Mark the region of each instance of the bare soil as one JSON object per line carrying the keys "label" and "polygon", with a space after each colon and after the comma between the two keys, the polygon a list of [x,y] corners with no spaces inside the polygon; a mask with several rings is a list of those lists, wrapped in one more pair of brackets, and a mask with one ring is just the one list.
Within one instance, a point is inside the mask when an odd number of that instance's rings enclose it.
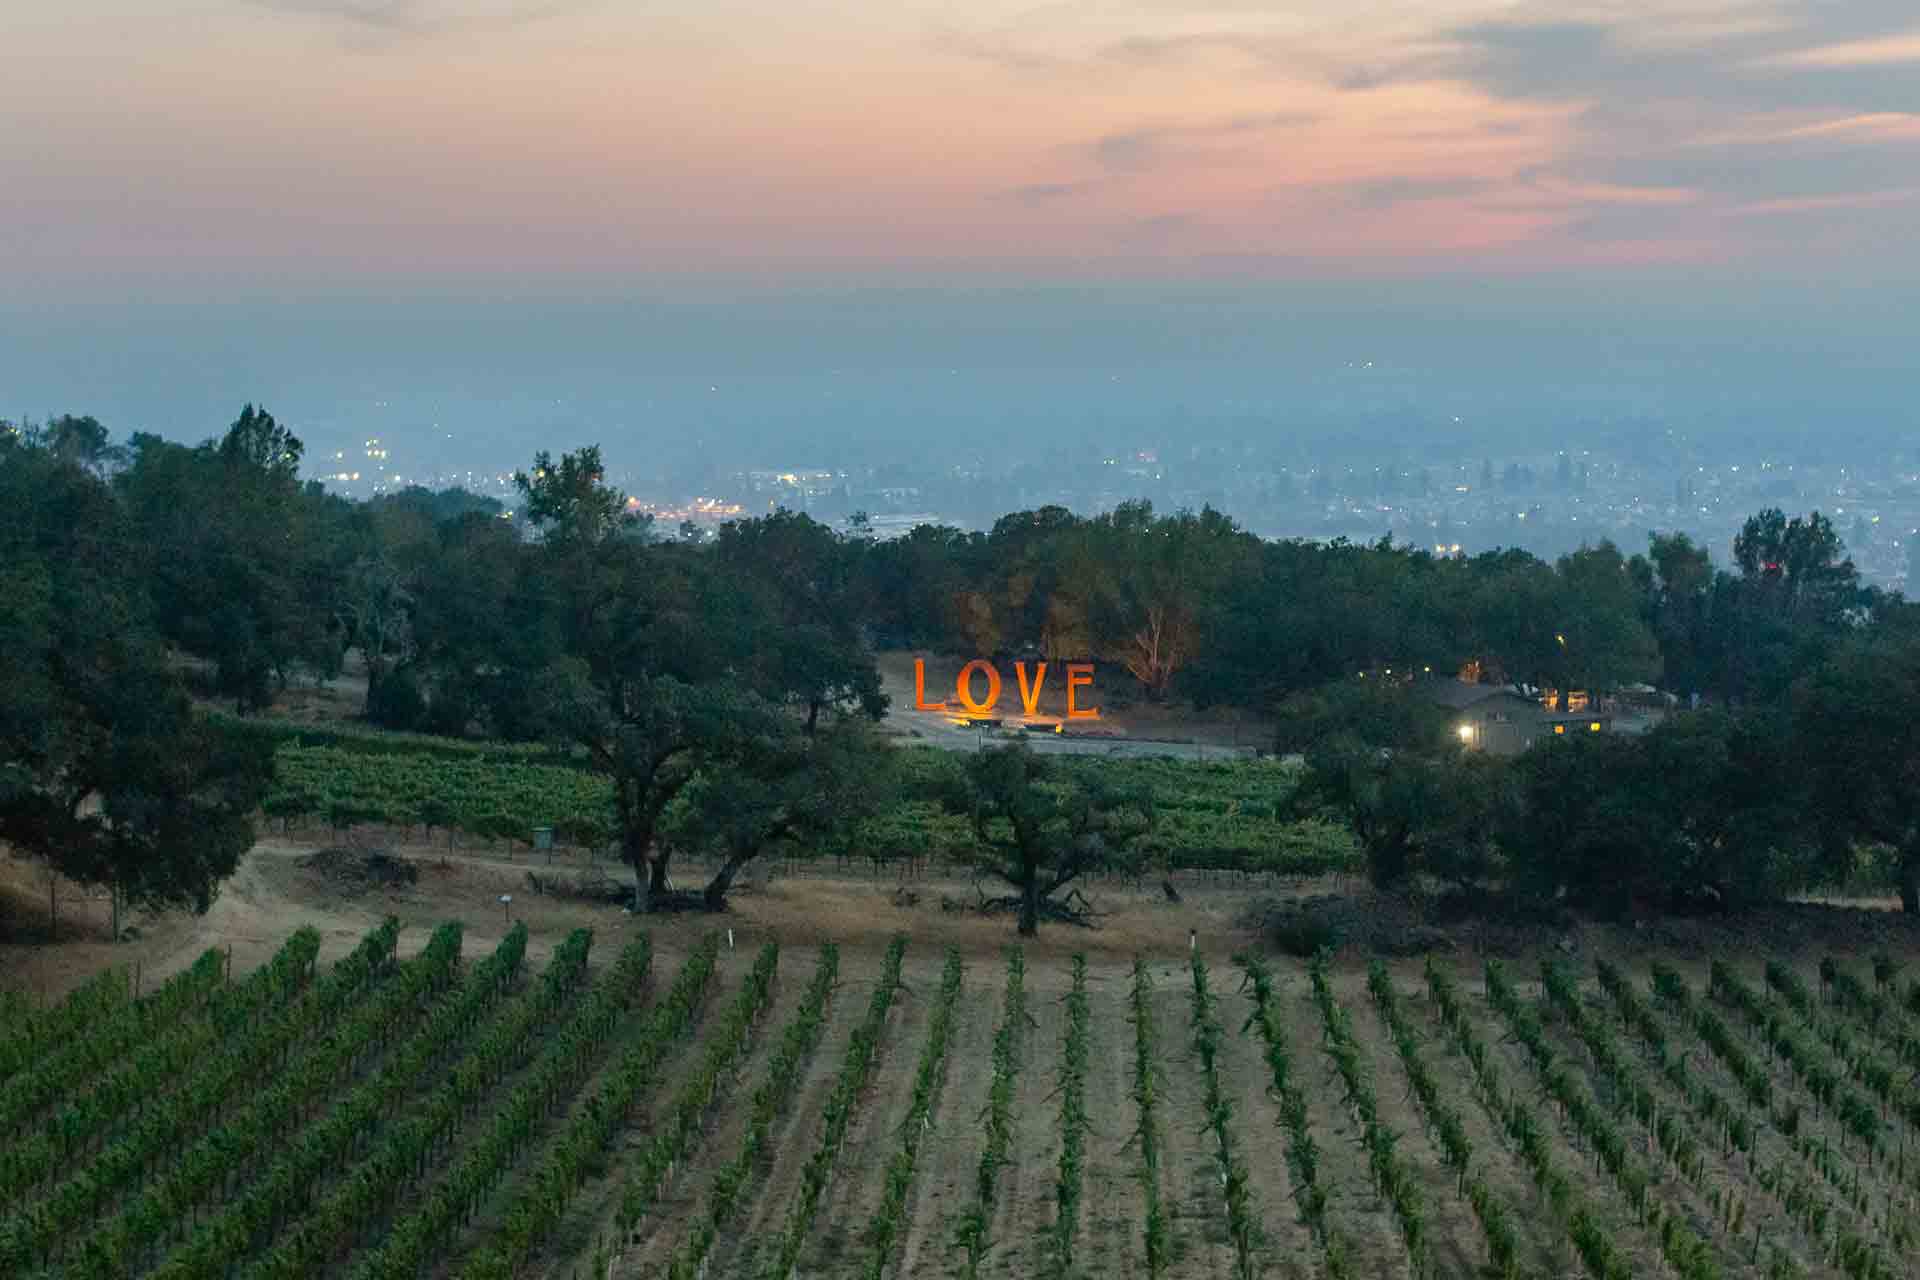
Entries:
{"label": "bare soil", "polygon": [[[50,1001],[110,962],[137,968],[149,988],[209,947],[232,948],[236,974],[261,963],[298,924],[314,924],[331,963],[388,913],[403,921],[402,953],[416,950],[440,920],[464,919],[469,958],[490,951],[513,919],[530,928],[529,973],[537,973],[568,929],[592,926],[597,966],[643,929],[656,943],[654,994],[707,930],[732,930],[733,942],[693,1040],[677,1047],[528,1274],[560,1280],[584,1269],[611,1225],[635,1151],[653,1134],[762,939],[783,943],[779,986],[741,1071],[710,1116],[706,1133],[613,1273],[655,1274],[701,1209],[712,1173],[738,1149],[747,1104],[778,1030],[799,999],[824,940],[841,945],[841,980],[819,1050],[805,1067],[792,1112],[775,1127],[766,1166],[710,1262],[710,1277],[751,1277],[787,1222],[800,1172],[818,1142],[820,1114],[895,931],[911,935],[905,979],[831,1192],[808,1240],[800,1271],[807,1278],[853,1274],[905,1113],[946,946],[959,947],[968,969],[952,1056],[909,1202],[909,1225],[888,1276],[954,1276],[953,1220],[970,1204],[1012,921],[942,908],[965,884],[921,878],[904,897],[897,876],[815,873],[761,879],[724,914],[634,917],[618,907],[530,888],[527,873],[584,881],[605,868],[417,844],[384,832],[373,875],[364,849],[315,857],[325,844],[284,837],[262,841],[205,916],[136,913],[130,941],[106,940],[103,902],[63,897],[58,940],[41,937],[47,883],[34,866],[0,855],[0,918],[14,930],[0,948],[5,983]],[[1232,955],[1263,944],[1246,887],[1196,877],[1181,904],[1120,884],[1096,884],[1100,928],[1049,927],[1025,944],[1030,1017],[1016,1091],[1013,1161],[1002,1170],[985,1275],[1038,1280],[1052,1216],[1059,1145],[1057,1086],[1071,956],[1088,957],[1093,1047],[1087,1095],[1091,1124],[1076,1253],[1082,1275],[1114,1280],[1144,1277],[1129,998],[1132,957],[1150,960],[1163,1077],[1164,1200],[1172,1214],[1172,1280],[1231,1275],[1233,1252],[1191,1037],[1189,936],[1209,958],[1227,1041],[1221,1062],[1261,1231],[1257,1272],[1277,1280],[1320,1274],[1320,1256],[1299,1220],[1261,1047]],[[1655,958],[1689,975],[1701,1000],[1709,959],[1729,959],[1758,987],[1763,957],[1787,959],[1816,987],[1815,964],[1830,950],[1864,973],[1868,953],[1884,946],[1910,977],[1920,973],[1913,923],[1890,914],[1803,903],[1736,920],[1682,920],[1644,929],[1590,925],[1503,945],[1510,973],[1532,996],[1541,955],[1569,964],[1593,991],[1592,956],[1606,954],[1644,983]],[[1865,1170],[1872,1213],[1857,1214],[1809,1166],[1773,1123],[1762,1122],[1754,1157],[1713,1149],[1705,1192],[1668,1170],[1643,1130],[1622,1114],[1639,1159],[1660,1177],[1654,1193],[1709,1242],[1723,1275],[1750,1275],[1752,1232],[1792,1254],[1808,1277],[1832,1276],[1824,1242],[1811,1238],[1754,1179],[1755,1166],[1783,1167],[1815,1183],[1850,1227],[1875,1240],[1889,1197],[1906,1211],[1914,1180],[1884,1160]],[[1333,1231],[1348,1245],[1356,1275],[1409,1277],[1411,1267],[1389,1210],[1374,1191],[1301,963],[1276,959],[1281,1016],[1322,1154]],[[1439,1276],[1475,1276],[1485,1264],[1485,1239],[1427,1133],[1399,1061],[1364,990],[1366,956],[1352,950],[1338,958],[1331,979],[1370,1061],[1383,1114],[1420,1179]],[[1524,1239],[1529,1274],[1569,1274],[1579,1267],[1521,1163],[1475,1097],[1469,1073],[1434,1022],[1416,956],[1387,961],[1425,1038],[1424,1052],[1474,1139],[1476,1168],[1505,1203]],[[1661,1273],[1657,1247],[1551,1102],[1481,992],[1482,950],[1469,935],[1440,960],[1458,976],[1509,1086],[1530,1099],[1556,1142],[1556,1158],[1639,1274]],[[1802,1131],[1846,1151],[1839,1127],[1783,1065],[1772,1065],[1779,1110],[1800,1104]],[[1738,1088],[1690,1029],[1669,1018],[1669,1040],[1702,1078],[1733,1099]],[[1556,1048],[1604,1102],[1612,1095],[1580,1044],[1556,1028]],[[1888,1150],[1920,1148],[1920,1132],[1889,1115]],[[1746,1205],[1743,1229],[1730,1228],[1713,1198],[1730,1193]],[[499,1198],[448,1258],[464,1256],[505,1201]],[[509,1176],[508,1189],[523,1183],[538,1147]],[[1679,1109],[1685,1097],[1659,1081],[1662,1100]],[[1615,1026],[1637,1061],[1639,1045]]]}

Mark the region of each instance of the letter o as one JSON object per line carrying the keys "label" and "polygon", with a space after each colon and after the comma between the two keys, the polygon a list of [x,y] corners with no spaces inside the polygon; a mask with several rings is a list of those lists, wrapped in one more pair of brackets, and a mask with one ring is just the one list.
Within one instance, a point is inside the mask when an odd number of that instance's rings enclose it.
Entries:
{"label": "letter o", "polygon": [[[975,659],[962,668],[956,679],[956,698],[969,715],[983,716],[997,705],[1001,690],[1001,679],[995,667],[985,659]],[[988,679],[988,696],[985,703],[978,703],[972,699],[970,690],[971,680],[976,671],[984,671]]]}

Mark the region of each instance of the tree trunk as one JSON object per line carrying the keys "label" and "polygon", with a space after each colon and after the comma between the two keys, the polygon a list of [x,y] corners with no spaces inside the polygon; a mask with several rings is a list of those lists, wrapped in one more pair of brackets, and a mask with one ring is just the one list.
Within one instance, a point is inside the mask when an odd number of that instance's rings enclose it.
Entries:
{"label": "tree trunk", "polygon": [[657,849],[649,862],[649,871],[647,887],[647,900],[649,909],[671,894],[672,888],[668,877],[669,853],[664,849]]}
{"label": "tree trunk", "polygon": [[366,693],[364,697],[361,715],[363,719],[371,719],[374,698],[381,682],[385,677],[384,663],[377,657],[367,653],[363,647],[363,655],[368,675]]}
{"label": "tree trunk", "polygon": [[821,702],[816,699],[809,702],[809,710],[804,729],[805,735],[811,737],[815,735],[818,716],[821,708]]}
{"label": "tree trunk", "polygon": [[704,891],[705,907],[711,911],[725,910],[725,898],[738,874],[755,855],[755,850],[733,853],[709,882]]}
{"label": "tree trunk", "polygon": [[1039,879],[1037,869],[1029,869],[1022,887],[1021,904],[1018,927],[1019,936],[1030,937],[1037,936],[1040,899]]}
{"label": "tree trunk", "polygon": [[1903,913],[1920,915],[1920,847],[1910,847],[1902,860],[1901,870],[1900,893]]}
{"label": "tree trunk", "polygon": [[631,869],[635,878],[635,910],[642,909],[649,894],[647,875],[650,864],[649,849],[651,842],[650,832],[636,825],[629,826],[623,831],[621,839],[621,858]]}

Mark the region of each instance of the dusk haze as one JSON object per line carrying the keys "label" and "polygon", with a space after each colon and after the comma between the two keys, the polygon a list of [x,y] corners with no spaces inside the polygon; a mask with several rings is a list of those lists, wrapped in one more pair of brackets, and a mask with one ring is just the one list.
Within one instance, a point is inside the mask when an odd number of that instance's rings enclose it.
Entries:
{"label": "dusk haze", "polygon": [[1920,1272],[1920,3],[1892,0],[0,0],[0,1280],[1913,1280]]}

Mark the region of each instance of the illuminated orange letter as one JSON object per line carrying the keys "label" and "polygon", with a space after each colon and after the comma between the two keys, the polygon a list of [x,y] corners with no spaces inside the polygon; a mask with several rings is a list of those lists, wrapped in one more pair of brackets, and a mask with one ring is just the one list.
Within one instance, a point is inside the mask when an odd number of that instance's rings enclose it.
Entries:
{"label": "illuminated orange letter", "polygon": [[947,703],[943,702],[929,703],[924,698],[924,683],[925,679],[924,660],[916,659],[914,663],[915,677],[915,709],[919,711],[945,711]]}
{"label": "illuminated orange letter", "polygon": [[[1001,679],[991,663],[982,659],[975,659],[962,668],[956,680],[956,695],[964,709],[972,716],[986,715],[997,703],[1001,690]],[[970,688],[971,677],[978,670],[985,670],[989,680],[987,701],[983,704],[975,702],[971,697]]]}
{"label": "illuminated orange letter", "polygon": [[1016,661],[1016,674],[1019,684],[1023,709],[1026,716],[1031,717],[1037,714],[1037,703],[1043,683],[1047,664],[1043,661],[1038,664],[1032,686],[1028,686],[1024,661]]}
{"label": "illuminated orange letter", "polygon": [[1099,713],[1098,707],[1091,707],[1083,710],[1076,707],[1076,688],[1083,685],[1090,687],[1093,680],[1093,665],[1088,663],[1068,663],[1067,668],[1067,710],[1066,714],[1068,719],[1098,719]]}

